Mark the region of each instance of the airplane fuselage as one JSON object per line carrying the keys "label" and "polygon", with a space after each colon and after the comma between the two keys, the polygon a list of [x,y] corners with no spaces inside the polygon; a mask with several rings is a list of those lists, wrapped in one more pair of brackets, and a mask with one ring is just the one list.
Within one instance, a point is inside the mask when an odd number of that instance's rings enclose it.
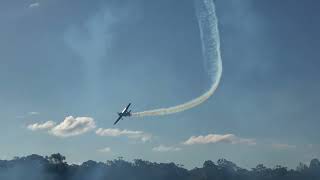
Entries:
{"label": "airplane fuselage", "polygon": [[131,116],[131,111],[126,111],[128,112],[122,112],[124,113],[120,112],[122,113],[118,113],[118,115],[123,117],[127,116]]}
{"label": "airplane fuselage", "polygon": [[114,125],[117,124],[118,120],[119,121],[124,117],[131,116],[131,110],[128,111],[129,107],[130,107],[131,103],[129,103],[126,108],[124,108],[122,112],[118,112],[118,117],[119,115],[118,119],[114,122]]}

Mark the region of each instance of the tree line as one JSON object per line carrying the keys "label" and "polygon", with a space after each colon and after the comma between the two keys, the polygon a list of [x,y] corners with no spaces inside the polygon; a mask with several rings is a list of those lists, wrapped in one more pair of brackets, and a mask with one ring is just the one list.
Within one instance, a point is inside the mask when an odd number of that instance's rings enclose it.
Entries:
{"label": "tree line", "polygon": [[98,162],[90,160],[85,162],[80,165],[66,163],[66,157],[58,153],[45,157],[34,154],[23,157],[16,157],[11,160],[0,160],[0,179],[3,180],[320,180],[320,161],[317,159],[312,159],[309,165],[301,163],[295,169],[291,169],[278,165],[272,168],[265,167],[263,164],[258,164],[256,167],[249,170],[244,168],[239,167],[234,163],[225,159],[219,159],[216,163],[210,160],[205,161],[202,167],[189,170],[183,167],[183,165],[172,163],[159,163],[147,161],[140,159],[136,159],[132,162],[127,161],[120,158],[113,160],[109,160],[105,162]]}

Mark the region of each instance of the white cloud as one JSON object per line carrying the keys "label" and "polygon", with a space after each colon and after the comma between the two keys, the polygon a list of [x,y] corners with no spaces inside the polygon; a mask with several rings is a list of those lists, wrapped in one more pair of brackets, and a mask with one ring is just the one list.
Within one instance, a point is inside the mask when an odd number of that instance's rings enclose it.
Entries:
{"label": "white cloud", "polygon": [[34,131],[41,130],[45,130],[52,129],[55,125],[56,123],[52,121],[48,121],[44,123],[39,123],[31,124],[27,126],[28,129]]}
{"label": "white cloud", "polygon": [[96,126],[93,118],[89,117],[80,117],[74,118],[73,116],[69,116],[65,118],[64,121],[59,124],[53,128],[51,129],[50,133],[56,136],[63,137],[75,136],[78,135],[83,134],[95,128]]}
{"label": "white cloud", "polygon": [[153,148],[152,150],[158,152],[167,152],[172,151],[170,152],[174,151],[173,152],[179,151],[182,149],[178,147],[168,146],[160,145],[158,146]]}
{"label": "white cloud", "polygon": [[40,3],[36,2],[31,4],[30,3],[29,8],[35,8],[40,6]]}
{"label": "white cloud", "polygon": [[111,152],[111,148],[109,147],[104,147],[106,148],[99,149],[98,152],[105,153]]}
{"label": "white cloud", "polygon": [[132,139],[139,139],[143,142],[145,142],[151,140],[152,135],[147,133],[145,133],[142,131],[136,131],[126,130],[114,129],[108,128],[110,129],[105,129],[99,128],[96,132],[97,135],[102,136],[109,136],[114,137],[121,136],[125,136]]}
{"label": "white cloud", "polygon": [[272,146],[273,148],[278,149],[284,150],[285,149],[292,149],[297,148],[295,147],[297,146],[283,143],[273,143]]}
{"label": "white cloud", "polygon": [[244,138],[238,137],[233,134],[227,134],[223,135],[217,134],[209,134],[205,136],[192,136],[182,144],[187,145],[202,144],[217,143],[222,142],[226,143],[235,144],[243,144],[252,145],[256,145],[256,141],[254,139]]}

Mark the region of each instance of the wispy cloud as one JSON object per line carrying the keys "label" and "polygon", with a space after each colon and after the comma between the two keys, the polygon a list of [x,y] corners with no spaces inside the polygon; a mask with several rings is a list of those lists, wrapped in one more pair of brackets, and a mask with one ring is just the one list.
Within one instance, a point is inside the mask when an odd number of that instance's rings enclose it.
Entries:
{"label": "wispy cloud", "polygon": [[105,153],[107,153],[111,152],[111,148],[109,147],[104,147],[106,148],[98,149],[98,152]]}
{"label": "wispy cloud", "polygon": [[138,139],[142,141],[143,142],[150,141],[152,136],[151,134],[146,133],[142,131],[133,131],[129,130],[111,129],[113,128],[105,129],[99,128],[96,132],[97,135],[102,136],[109,136],[114,137],[121,136],[125,136],[132,139]]}
{"label": "wispy cloud", "polygon": [[283,143],[273,143],[272,146],[273,148],[281,150],[290,149],[295,149],[296,147],[296,145],[292,145]]}
{"label": "wispy cloud", "polygon": [[35,8],[40,6],[40,3],[38,2],[36,2],[31,4],[30,3],[29,8]]}
{"label": "wispy cloud", "polygon": [[75,118],[72,116],[68,116],[60,123],[56,125],[56,123],[52,121],[48,121],[44,123],[39,123],[31,124],[27,126],[28,129],[33,131],[42,130],[47,130],[48,133],[55,136],[62,137],[67,137],[80,135],[90,131],[94,129],[96,126],[93,118],[89,117],[79,117]]}
{"label": "wispy cloud", "polygon": [[40,112],[37,112],[34,111],[30,112],[25,113],[27,114],[21,115],[16,116],[16,118],[21,119],[26,118],[30,116],[33,116],[40,115]]}
{"label": "wispy cloud", "polygon": [[182,144],[186,145],[203,144],[218,143],[220,142],[234,144],[241,144],[252,145],[256,145],[256,143],[255,139],[244,138],[238,137],[233,134],[227,134],[223,135],[219,134],[209,134],[205,136],[192,136]]}
{"label": "wispy cloud", "polygon": [[27,127],[28,129],[33,131],[42,130],[49,130],[53,128],[56,124],[55,122],[51,121],[46,121],[48,122],[41,123],[37,123],[28,125]]}
{"label": "wispy cloud", "polygon": [[41,113],[33,111],[31,112],[26,113],[29,115],[39,115]]}
{"label": "wispy cloud", "polygon": [[158,146],[153,148],[152,150],[156,152],[174,152],[182,150],[180,149],[182,148],[171,146],[160,145]]}

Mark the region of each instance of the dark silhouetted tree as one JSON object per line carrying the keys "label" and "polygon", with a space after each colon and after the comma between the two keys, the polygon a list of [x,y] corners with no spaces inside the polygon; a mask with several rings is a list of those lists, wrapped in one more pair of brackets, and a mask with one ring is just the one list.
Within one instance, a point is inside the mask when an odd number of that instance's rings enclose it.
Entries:
{"label": "dark silhouetted tree", "polygon": [[320,163],[318,159],[313,159],[308,167],[304,164],[300,163],[295,171],[282,166],[277,166],[271,169],[266,167],[262,164],[259,164],[250,171],[239,167],[234,163],[225,159],[219,159],[216,165],[213,161],[208,160],[203,163],[203,167],[190,170],[185,169],[182,165],[173,163],[158,163],[137,159],[132,162],[125,161],[122,157],[105,163],[90,160],[85,162],[80,165],[73,164],[67,165],[65,156],[58,153],[45,158],[41,156],[34,154],[24,157],[17,157],[11,160],[0,160],[0,180],[87,180],[121,180],[125,179],[138,180],[320,180]]}

